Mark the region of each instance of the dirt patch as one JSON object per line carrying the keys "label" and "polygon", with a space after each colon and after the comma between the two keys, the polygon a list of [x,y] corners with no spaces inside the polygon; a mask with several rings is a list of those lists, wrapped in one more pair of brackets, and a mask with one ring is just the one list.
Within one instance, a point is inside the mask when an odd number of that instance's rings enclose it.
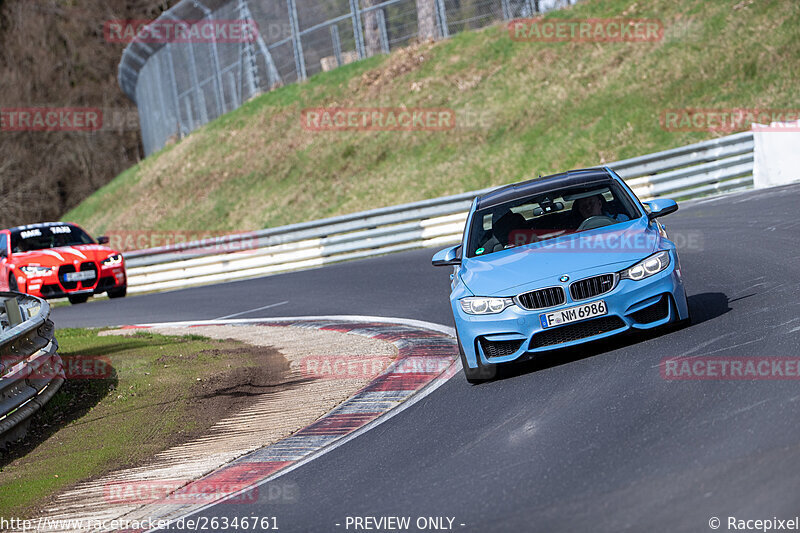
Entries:
{"label": "dirt patch", "polygon": [[[198,382],[192,388],[190,407],[193,417],[197,420],[221,420],[250,406],[262,395],[287,390],[298,383],[297,379],[293,378],[289,361],[276,349],[272,347],[245,346],[237,349],[222,350],[218,349],[204,350],[193,357],[205,354],[213,356],[224,356],[230,358],[242,358],[252,360],[253,366],[238,367]],[[201,436],[208,427],[203,427],[201,431],[186,435],[179,444]],[[241,342],[231,339],[230,342]]]}
{"label": "dirt patch", "polygon": [[354,79],[350,84],[350,89],[354,91],[367,91],[371,95],[378,94],[388,85],[398,78],[417,69],[425,62],[427,53],[433,44],[423,43],[400,49],[392,54],[380,67],[366,72],[359,78]]}

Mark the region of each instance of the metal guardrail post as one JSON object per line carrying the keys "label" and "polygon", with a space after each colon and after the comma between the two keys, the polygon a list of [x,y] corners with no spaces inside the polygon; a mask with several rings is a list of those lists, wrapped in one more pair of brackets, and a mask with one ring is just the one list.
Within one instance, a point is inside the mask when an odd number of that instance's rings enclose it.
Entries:
{"label": "metal guardrail post", "polygon": [[[215,89],[215,93],[217,104],[217,116],[220,116],[226,112],[226,108],[224,98],[224,91],[223,87],[216,34],[216,31],[212,31],[212,37],[211,50],[213,62],[212,67],[214,71]],[[210,22],[214,23],[215,17],[214,12],[198,0],[194,1],[195,6],[202,10],[206,19]]]}
{"label": "metal guardrail post", "polygon": [[184,100],[185,105],[186,109],[187,117],[190,127],[190,132],[196,128],[194,117],[192,111],[192,107],[190,97],[187,95]]}
{"label": "metal guardrail post", "polygon": [[198,87],[197,95],[198,99],[197,106],[199,108],[201,124],[207,124],[209,121],[208,110],[204,91],[202,87]]}
{"label": "metal guardrail post", "polygon": [[[200,125],[205,124],[208,122],[207,110],[205,104],[205,100],[202,88],[199,81],[193,43],[190,42],[186,44],[189,52],[189,68],[194,90],[200,110]],[[192,121],[196,128],[197,126],[192,119]]]}
{"label": "metal guardrail post", "polygon": [[504,20],[509,20],[512,18],[511,15],[511,10],[509,4],[509,0],[501,0],[501,7],[502,15]]}
{"label": "metal guardrail post", "polygon": [[305,62],[299,28],[297,10],[295,0],[287,0],[287,7],[290,25],[292,42],[293,43],[295,66],[298,80],[303,80],[307,79],[306,72]]}
{"label": "metal guardrail post", "polygon": [[238,93],[237,89],[235,76],[233,72],[228,73],[229,90],[231,97],[232,101],[233,109],[237,109],[240,105],[240,103],[238,100]]}
{"label": "metal guardrail post", "polygon": [[[282,82],[281,76],[276,67],[271,54],[260,32],[256,32],[256,42],[261,53],[264,57],[268,80],[268,90],[274,85]],[[261,91],[261,87],[258,74],[257,59],[255,51],[250,47],[247,52],[252,54],[252,64],[253,74],[256,90],[251,97]],[[242,19],[255,22],[246,0],[242,0]]]}
{"label": "metal guardrail post", "polygon": [[363,30],[359,5],[359,0],[350,0],[350,4],[353,26],[354,37],[356,49],[359,59],[364,59],[366,56],[365,46],[363,38]]}
{"label": "metal guardrail post", "polygon": [[[260,86],[258,79],[258,71],[253,47],[253,43],[249,40],[245,40],[242,44],[240,52],[240,57],[242,78],[240,81],[240,101],[243,102],[257,94]],[[254,24],[245,0],[239,0],[239,16],[241,20],[246,20]],[[245,85],[247,85],[247,96],[244,95]]]}
{"label": "metal guardrail post", "polygon": [[[247,43],[242,43],[242,47],[240,51],[240,65],[241,79],[239,85],[239,99],[242,103],[257,93],[257,85],[256,81],[257,73],[252,46]],[[245,87],[247,87],[247,97],[245,94]]]}
{"label": "metal guardrail post", "polygon": [[155,61],[153,65],[156,71],[155,80],[155,90],[157,93],[158,101],[161,111],[161,118],[160,125],[161,133],[160,137],[166,140],[170,137],[169,131],[170,127],[168,117],[170,116],[164,94],[167,89],[162,82],[162,70],[161,65],[163,57],[159,53],[159,56],[154,57]]}
{"label": "metal guardrail post", "polygon": [[330,25],[331,36],[333,49],[335,58],[337,62],[337,66],[342,66],[341,43],[337,24]]}
{"label": "metal guardrail post", "polygon": [[183,137],[183,130],[181,118],[181,113],[178,95],[172,47],[172,43],[167,43],[166,49],[171,86],[171,95],[173,102],[173,107],[175,114],[176,123],[178,130],[177,134],[179,138]]}
{"label": "metal guardrail post", "polygon": [[269,88],[271,88],[275,85],[283,82],[280,74],[276,67],[273,59],[268,47],[266,45],[260,35],[257,40],[260,49],[265,58],[265,62],[268,75]]}
{"label": "metal guardrail post", "polygon": [[381,9],[377,10],[378,24],[379,30],[382,49],[383,53],[388,54],[390,53],[390,49],[388,36],[388,32],[385,17],[384,11]]}
{"label": "metal guardrail post", "polygon": [[10,328],[21,324],[23,320],[19,304],[16,298],[6,298],[4,302]]}
{"label": "metal guardrail post", "polygon": [[524,0],[524,5],[526,14],[525,16],[531,17],[534,13],[533,9],[532,0]]}
{"label": "metal guardrail post", "polygon": [[444,0],[436,0],[436,12],[442,38],[449,38],[449,31],[448,27],[447,18],[446,8],[444,4]]}

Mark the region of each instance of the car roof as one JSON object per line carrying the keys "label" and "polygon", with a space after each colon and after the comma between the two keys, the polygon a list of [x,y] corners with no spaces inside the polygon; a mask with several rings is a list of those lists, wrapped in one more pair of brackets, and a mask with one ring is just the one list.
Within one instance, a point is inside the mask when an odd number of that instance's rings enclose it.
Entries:
{"label": "car roof", "polygon": [[8,230],[12,232],[28,230],[33,229],[40,228],[44,228],[58,226],[63,226],[67,225],[71,226],[75,226],[75,224],[66,222],[46,222],[44,223],[39,223],[27,225],[13,227]]}
{"label": "car roof", "polygon": [[553,190],[573,186],[587,185],[601,182],[606,183],[614,178],[606,168],[596,167],[569,171],[505,186],[478,197],[476,209],[490,208],[513,200],[525,198],[538,194],[546,193]]}

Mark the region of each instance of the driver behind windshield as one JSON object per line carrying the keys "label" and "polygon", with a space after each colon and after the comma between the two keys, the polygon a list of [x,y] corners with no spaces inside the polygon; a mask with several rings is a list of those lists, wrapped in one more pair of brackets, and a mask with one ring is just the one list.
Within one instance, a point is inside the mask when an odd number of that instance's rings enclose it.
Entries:
{"label": "driver behind windshield", "polygon": [[595,216],[602,216],[610,218],[618,222],[623,222],[631,219],[626,215],[618,213],[614,214],[607,211],[605,202],[601,194],[597,194],[589,197],[581,198],[575,201],[575,208],[584,221]]}

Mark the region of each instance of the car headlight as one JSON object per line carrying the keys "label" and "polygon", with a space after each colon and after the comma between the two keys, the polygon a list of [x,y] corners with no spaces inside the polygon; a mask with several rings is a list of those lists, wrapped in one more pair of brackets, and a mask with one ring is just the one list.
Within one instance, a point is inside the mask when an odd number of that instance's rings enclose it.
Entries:
{"label": "car headlight", "polygon": [[26,276],[31,277],[41,277],[46,276],[52,273],[53,269],[52,267],[38,266],[29,265],[27,266],[22,266],[20,269]]}
{"label": "car headlight", "polygon": [[121,264],[123,260],[122,254],[114,254],[105,259],[102,263],[103,267],[110,267],[117,266]]}
{"label": "car headlight", "polygon": [[665,251],[661,251],[644,259],[631,267],[624,270],[619,273],[621,279],[629,279],[638,281],[654,275],[666,269],[670,264],[670,259],[669,252]]}
{"label": "car headlight", "polygon": [[496,298],[474,297],[469,297],[460,300],[460,304],[463,311],[468,314],[475,315],[498,314],[514,303],[512,298]]}

